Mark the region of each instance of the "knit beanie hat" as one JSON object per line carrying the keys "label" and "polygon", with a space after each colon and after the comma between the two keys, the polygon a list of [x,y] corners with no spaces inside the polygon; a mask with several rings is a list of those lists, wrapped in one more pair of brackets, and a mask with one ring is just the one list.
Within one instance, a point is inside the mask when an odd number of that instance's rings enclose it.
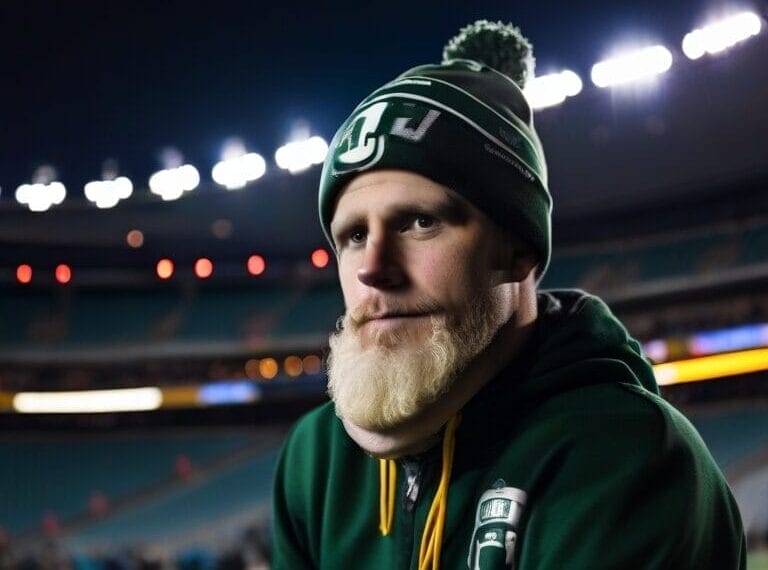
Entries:
{"label": "knit beanie hat", "polygon": [[319,210],[322,229],[333,248],[330,226],[339,193],[357,174],[376,169],[403,169],[420,174],[457,192],[502,227],[528,244],[537,256],[539,279],[549,263],[551,244],[550,222],[552,203],[547,184],[547,170],[542,146],[534,129],[532,111],[522,91],[526,79],[534,72],[530,43],[511,25],[479,21],[463,30],[445,47],[443,63],[412,68],[373,92],[358,105],[333,138],[322,171],[319,192]]}

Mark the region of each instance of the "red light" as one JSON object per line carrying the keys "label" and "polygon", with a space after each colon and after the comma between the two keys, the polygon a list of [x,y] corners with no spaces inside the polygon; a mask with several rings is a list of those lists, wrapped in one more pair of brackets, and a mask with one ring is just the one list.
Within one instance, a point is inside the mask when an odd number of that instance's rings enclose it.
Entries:
{"label": "red light", "polygon": [[248,259],[247,264],[247,268],[249,273],[255,276],[257,276],[261,274],[265,271],[266,263],[263,257],[259,255],[251,255]]}
{"label": "red light", "polygon": [[70,282],[72,274],[71,269],[68,265],[64,264],[59,264],[55,269],[55,280],[61,284],[66,284]]}
{"label": "red light", "polygon": [[16,276],[19,283],[26,284],[30,283],[32,279],[32,269],[30,265],[26,264],[22,264],[17,267]]}
{"label": "red light", "polygon": [[199,258],[195,263],[194,270],[195,274],[198,278],[203,279],[207,278],[211,276],[213,272],[213,263],[209,259],[205,258]]}
{"label": "red light", "polygon": [[171,278],[174,272],[174,263],[169,259],[165,258],[160,260],[159,260],[156,266],[156,270],[157,276],[161,279],[165,280]]}
{"label": "red light", "polygon": [[312,264],[319,269],[325,268],[328,264],[330,260],[330,256],[326,250],[321,248],[318,248],[312,252],[311,257]]}
{"label": "red light", "polygon": [[139,230],[135,229],[128,232],[126,236],[126,241],[129,246],[133,248],[139,248],[143,246],[144,240],[144,234]]}

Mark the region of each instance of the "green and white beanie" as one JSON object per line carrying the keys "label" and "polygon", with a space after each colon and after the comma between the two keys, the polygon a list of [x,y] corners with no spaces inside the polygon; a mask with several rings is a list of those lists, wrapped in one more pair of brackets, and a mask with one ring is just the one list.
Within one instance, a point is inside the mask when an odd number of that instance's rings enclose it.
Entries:
{"label": "green and white beanie", "polygon": [[401,169],[416,172],[452,189],[472,203],[498,224],[531,246],[539,260],[538,275],[542,276],[550,260],[552,202],[547,183],[547,170],[543,150],[534,128],[532,111],[522,91],[526,80],[534,74],[531,44],[511,25],[479,21],[463,30],[444,49],[443,64],[416,66],[373,92],[358,105],[333,138],[322,171],[319,192],[319,210],[322,227],[332,247],[330,224],[340,192],[356,174],[377,169]]}

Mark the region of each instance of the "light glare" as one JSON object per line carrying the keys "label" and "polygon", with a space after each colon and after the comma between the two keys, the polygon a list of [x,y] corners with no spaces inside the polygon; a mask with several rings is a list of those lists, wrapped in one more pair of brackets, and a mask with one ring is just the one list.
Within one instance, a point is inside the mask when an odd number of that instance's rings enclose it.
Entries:
{"label": "light glare", "polygon": [[19,413],[95,413],[137,411],[141,411],[158,409],[162,402],[162,394],[158,388],[137,388],[133,389],[99,390],[62,392],[22,392],[15,395],[13,399],[13,406]]}
{"label": "light glare", "polygon": [[156,272],[158,277],[163,280],[166,280],[171,278],[174,272],[174,263],[169,259],[165,258],[158,261],[156,267]]}
{"label": "light glare", "polygon": [[186,192],[192,191],[199,185],[200,181],[199,173],[194,166],[187,164],[179,167],[167,169],[156,172],[150,177],[149,181],[150,191],[155,194],[160,196],[165,201],[175,200],[179,198]]}
{"label": "light glare", "polygon": [[672,64],[672,53],[662,45],[657,45],[644,48],[606,60],[599,62],[592,67],[591,78],[595,85],[602,88],[615,85],[650,79],[669,70]]}
{"label": "light glare", "polygon": [[194,271],[196,276],[201,279],[205,279],[211,276],[213,272],[213,264],[211,260],[206,258],[199,258],[195,263],[194,267]]}
{"label": "light glare", "polygon": [[121,200],[126,199],[131,196],[133,189],[133,183],[126,177],[122,176],[111,180],[93,181],[86,184],[84,190],[86,198],[93,203],[100,209],[112,208]]}
{"label": "light glare", "polygon": [[247,261],[247,266],[248,272],[252,275],[257,276],[261,274],[265,271],[266,265],[265,259],[261,255],[254,254],[249,257]]}
{"label": "light glare", "polygon": [[534,109],[539,109],[559,104],[563,102],[566,98],[577,95],[582,89],[583,84],[579,76],[571,70],[565,70],[559,73],[550,74],[534,78],[525,87],[524,94]]}
{"label": "light glare", "polygon": [[66,264],[59,264],[55,269],[54,275],[57,282],[61,284],[66,284],[71,281],[72,273],[71,268]]}
{"label": "light glare", "polygon": [[17,267],[16,276],[19,283],[23,284],[27,284],[31,282],[32,278],[32,267],[27,264],[22,264]]}
{"label": "light glare", "polygon": [[705,53],[714,54],[719,53],[759,33],[762,27],[761,19],[755,14],[750,12],[743,12],[685,34],[682,44],[683,51],[688,58],[694,60],[702,57]]}
{"label": "light glare", "polygon": [[66,187],[60,182],[54,181],[47,184],[43,183],[23,184],[16,189],[15,196],[16,200],[21,204],[26,205],[30,211],[37,212],[42,212],[47,210],[53,205],[57,205],[62,203],[66,196]]}
{"label": "light glare", "polygon": [[144,233],[137,229],[133,229],[128,232],[126,236],[126,241],[129,246],[133,248],[139,248],[143,246],[144,240]]}
{"label": "light glare", "polygon": [[228,158],[217,163],[212,170],[212,178],[218,184],[230,190],[239,189],[244,187],[249,183],[262,177],[266,171],[266,162],[258,153],[249,153],[240,156]]}
{"label": "light glare", "polygon": [[328,151],[328,145],[322,137],[314,136],[307,139],[298,141],[290,142],[277,149],[275,156],[275,161],[280,168],[287,170],[293,174],[300,172],[308,168],[314,164],[322,164]]}
{"label": "light glare", "polygon": [[326,267],[330,261],[330,257],[328,253],[325,249],[319,248],[312,252],[311,257],[311,261],[314,267],[321,269]]}
{"label": "light glare", "polygon": [[727,353],[659,364],[653,366],[658,385],[666,385],[706,380],[757,372],[768,370],[768,348],[761,349]]}

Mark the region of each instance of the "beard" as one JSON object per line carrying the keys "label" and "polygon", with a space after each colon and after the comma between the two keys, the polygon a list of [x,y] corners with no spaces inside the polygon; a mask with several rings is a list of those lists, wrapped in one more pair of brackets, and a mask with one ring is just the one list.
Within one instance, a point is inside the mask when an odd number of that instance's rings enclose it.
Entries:
{"label": "beard", "polygon": [[[395,427],[414,417],[434,403],[452,387],[461,373],[474,358],[488,347],[502,324],[500,304],[489,286],[459,313],[442,312],[430,315],[428,329],[406,325],[378,331],[369,336],[365,335],[364,326],[375,312],[366,306],[342,317],[329,341],[331,351],[328,360],[328,392],[334,402],[337,416],[368,430],[384,430]],[[413,307],[393,308],[388,305],[390,311],[421,314],[436,313],[441,309],[437,303],[427,300]]]}

